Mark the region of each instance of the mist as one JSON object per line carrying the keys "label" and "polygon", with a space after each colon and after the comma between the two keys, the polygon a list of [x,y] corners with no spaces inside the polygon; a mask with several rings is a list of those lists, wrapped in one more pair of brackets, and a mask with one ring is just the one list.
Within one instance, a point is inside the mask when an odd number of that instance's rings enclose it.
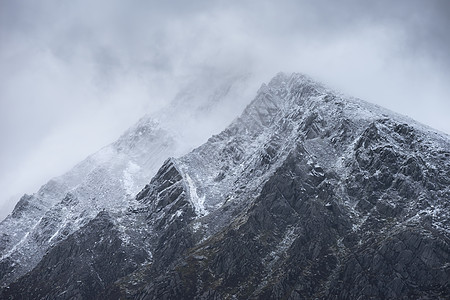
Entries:
{"label": "mist", "polygon": [[244,1],[235,4],[224,1],[105,1],[4,1],[0,2],[0,152],[0,220],[9,213],[22,194],[34,192],[52,177],[62,174],[84,158],[112,141],[145,114],[157,112],[180,98],[179,94],[193,86],[202,90],[199,97],[213,93],[214,88],[234,78],[242,78],[242,94],[229,97],[222,108],[226,113],[209,116],[207,110],[202,118],[209,119],[207,131],[196,127],[199,122],[189,121],[187,131],[197,133],[195,143],[205,141],[211,133],[220,132],[252,99],[261,83],[267,82],[278,72],[302,72],[345,93],[386,107],[450,134],[450,50],[450,2],[445,0],[365,1]]}

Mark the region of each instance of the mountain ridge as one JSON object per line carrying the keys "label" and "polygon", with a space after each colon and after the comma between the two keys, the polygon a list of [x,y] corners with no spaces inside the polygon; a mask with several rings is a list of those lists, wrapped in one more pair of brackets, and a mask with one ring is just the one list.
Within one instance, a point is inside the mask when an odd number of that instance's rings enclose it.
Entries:
{"label": "mountain ridge", "polygon": [[[117,275],[107,286],[94,288],[76,287],[60,280],[58,272],[50,272],[47,284],[38,280],[39,273],[51,267],[50,260],[57,265],[74,259],[70,252],[49,250],[36,268],[6,289],[5,295],[25,295],[20,286],[32,287],[31,294],[38,296],[42,283],[50,292],[57,283],[59,292],[72,291],[68,298],[87,292],[111,298],[166,299],[288,298],[293,299],[312,298],[351,299],[362,297],[394,298],[405,297],[447,297],[450,292],[450,246],[448,212],[450,165],[450,142],[447,136],[434,132],[418,123],[361,100],[341,96],[301,74],[288,75],[280,73],[259,90],[255,99],[231,125],[185,156],[166,160],[155,176],[136,197],[138,204],[130,206],[127,211],[108,216],[118,229],[120,242],[118,251],[130,245],[147,251],[145,262],[130,258],[136,268],[125,275]],[[95,225],[85,225],[84,230],[95,231]],[[105,269],[98,277],[109,276]],[[70,242],[61,247],[71,249]]]}

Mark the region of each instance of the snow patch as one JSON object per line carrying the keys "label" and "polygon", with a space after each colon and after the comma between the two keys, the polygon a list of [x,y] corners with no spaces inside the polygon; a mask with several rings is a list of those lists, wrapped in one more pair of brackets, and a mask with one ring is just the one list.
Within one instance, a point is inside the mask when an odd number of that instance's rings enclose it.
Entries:
{"label": "snow patch", "polygon": [[189,196],[189,200],[195,211],[197,215],[201,216],[205,216],[209,213],[205,208],[204,204],[205,202],[205,196],[199,197],[197,193],[197,188],[196,188],[194,183],[190,176],[186,173],[186,180],[188,184],[190,197]]}
{"label": "snow patch", "polygon": [[136,191],[135,183],[133,179],[133,175],[140,171],[141,167],[135,163],[131,161],[129,161],[127,167],[123,172],[123,183],[127,194],[131,195],[135,193]]}
{"label": "snow patch", "polygon": [[61,227],[49,238],[48,243],[49,243],[55,238],[56,238],[60,231]]}

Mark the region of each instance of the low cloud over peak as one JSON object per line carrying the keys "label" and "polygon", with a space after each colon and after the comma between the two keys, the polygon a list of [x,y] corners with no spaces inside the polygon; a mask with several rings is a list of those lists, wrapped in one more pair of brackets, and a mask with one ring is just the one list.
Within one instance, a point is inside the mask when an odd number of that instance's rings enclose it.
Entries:
{"label": "low cloud over peak", "polygon": [[[60,174],[87,155],[115,139],[145,113],[154,112],[167,105],[191,82],[212,82],[201,87],[218,86],[233,76],[244,76],[248,86],[254,89],[280,71],[305,73],[347,93],[384,106],[449,133],[450,93],[450,37],[446,32],[450,25],[450,3],[444,0],[364,1],[349,0],[341,1],[246,1],[238,3],[223,1],[95,1],[19,1],[0,2],[0,137],[2,144],[0,159],[0,203],[8,201],[12,195],[33,192],[51,177]],[[228,118],[252,99],[247,95],[230,99]],[[217,122],[216,132],[221,130],[224,122]]]}

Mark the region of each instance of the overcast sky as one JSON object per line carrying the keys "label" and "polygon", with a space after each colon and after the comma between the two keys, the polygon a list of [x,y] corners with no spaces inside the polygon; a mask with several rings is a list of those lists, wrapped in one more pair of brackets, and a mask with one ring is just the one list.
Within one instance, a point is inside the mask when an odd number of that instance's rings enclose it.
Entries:
{"label": "overcast sky", "polygon": [[[92,1],[44,0],[38,1],[0,0],[0,219],[23,194],[34,192],[52,177],[61,174],[88,155],[114,140],[146,112],[155,111],[170,101],[182,85],[194,79],[207,80],[213,75],[220,77],[224,74],[252,74],[250,85],[267,81],[279,71],[305,73],[346,93],[389,108],[450,134],[450,1],[424,0],[386,1],[382,0],[238,1],[124,1],[106,0]],[[235,101],[250,102],[249,97]]]}

